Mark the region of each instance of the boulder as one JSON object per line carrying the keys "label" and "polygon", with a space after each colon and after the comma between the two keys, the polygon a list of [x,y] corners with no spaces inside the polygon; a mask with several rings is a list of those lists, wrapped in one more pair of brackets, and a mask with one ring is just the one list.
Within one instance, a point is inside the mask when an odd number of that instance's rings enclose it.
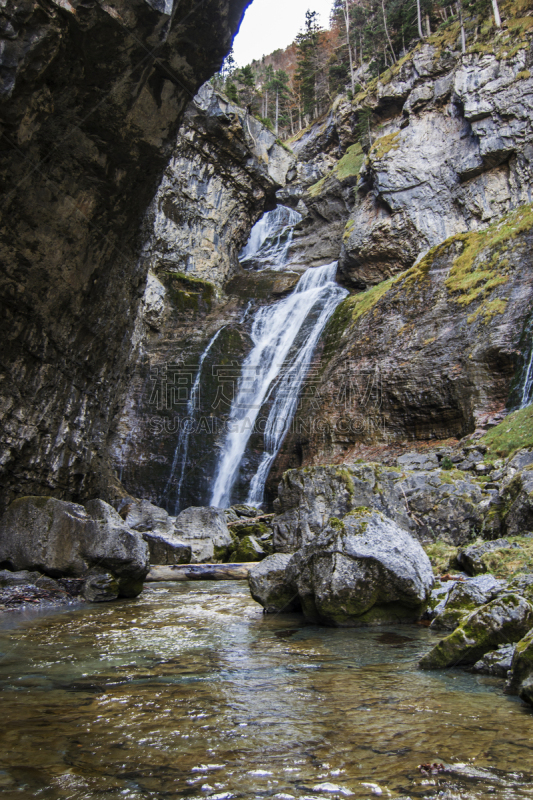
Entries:
{"label": "boulder", "polygon": [[[503,498],[508,510],[505,516],[504,523],[507,535],[522,535],[533,532],[533,467],[529,466],[514,476],[503,492]],[[526,451],[523,455],[524,459],[531,458],[533,454]]]}
{"label": "boulder", "polygon": [[296,588],[287,578],[287,566],[292,557],[288,554],[277,553],[269,556],[251,569],[248,575],[249,586],[253,599],[262,605],[266,613],[286,612],[299,610],[300,604]]}
{"label": "boulder", "polygon": [[149,547],[150,564],[159,565],[187,564],[191,562],[192,554],[192,548],[191,544],[179,538],[172,533],[167,533],[156,531],[146,531],[142,535]]}
{"label": "boulder", "polygon": [[411,622],[420,619],[429,598],[434,579],[429,559],[420,544],[394,522],[372,509],[365,508],[352,511],[341,520],[335,519],[322,534],[294,554],[287,567],[287,579],[297,590],[304,614],[310,620],[336,626],[349,626]]}
{"label": "boulder", "polygon": [[48,497],[25,497],[12,502],[0,521],[0,565],[16,570],[37,570],[51,577],[82,577],[88,574],[93,566],[112,573],[118,582],[119,594],[123,596],[134,596],[141,591],[144,578],[148,571],[148,548],[141,535],[128,529],[119,515],[112,507],[100,500],[88,501],[86,507]]}
{"label": "boulder", "polygon": [[233,541],[228,528],[224,511],[213,507],[190,507],[181,512],[175,520],[175,534],[192,547],[191,563],[206,563],[216,561],[224,561],[228,556],[232,548]]}
{"label": "boulder", "polygon": [[517,643],[511,664],[511,670],[508,681],[505,688],[506,693],[511,694],[517,694],[528,703],[533,705],[533,630],[531,630]]}
{"label": "boulder", "polygon": [[476,608],[486,604],[503,592],[506,586],[505,581],[498,581],[492,576],[484,575],[469,580],[459,581],[452,584],[442,604],[438,609],[431,625],[432,628],[453,630],[459,626],[464,618]]}
{"label": "boulder", "polygon": [[121,514],[127,527],[140,532],[155,532],[165,534],[172,534],[174,530],[174,524],[173,520],[165,510],[153,504],[146,500],[141,501],[127,505]]}
{"label": "boulder", "polygon": [[474,664],[488,652],[503,644],[518,642],[533,625],[533,607],[524,599],[515,594],[507,594],[493,600],[470,614],[455,631],[442,640],[420,660],[419,666],[424,669],[438,669],[465,664]]}
{"label": "boulder", "polygon": [[231,507],[238,517],[243,518],[254,518],[259,516],[263,514],[263,511],[259,508],[250,505],[244,504],[238,504]]}
{"label": "boulder", "polygon": [[497,650],[490,651],[471,668],[476,673],[486,674],[497,677],[505,678],[511,667],[512,661],[516,647],[514,644],[504,644],[499,646]]}
{"label": "boulder", "polygon": [[236,548],[231,554],[229,558],[229,563],[252,562],[256,562],[261,560],[268,554],[256,537],[251,534],[240,539]]}
{"label": "boulder", "polygon": [[274,504],[275,515],[272,521],[275,549],[279,552],[293,552],[310,541],[324,530],[332,517],[340,518],[352,510],[361,507],[370,507],[380,511],[421,542],[441,540],[449,544],[460,545],[472,540],[474,532],[482,527],[482,515],[479,508],[482,497],[480,488],[469,475],[437,468],[427,455],[426,460],[431,461],[431,469],[421,469],[423,459],[417,469],[411,470],[389,467],[375,463],[367,463],[350,466],[324,466],[287,470],[283,475]]}
{"label": "boulder", "polygon": [[457,554],[456,560],[460,567],[462,569],[470,575],[476,575],[486,573],[488,569],[485,556],[499,550],[503,550],[521,547],[517,543],[512,543],[505,539],[504,538],[472,545],[464,549],[460,549]]}

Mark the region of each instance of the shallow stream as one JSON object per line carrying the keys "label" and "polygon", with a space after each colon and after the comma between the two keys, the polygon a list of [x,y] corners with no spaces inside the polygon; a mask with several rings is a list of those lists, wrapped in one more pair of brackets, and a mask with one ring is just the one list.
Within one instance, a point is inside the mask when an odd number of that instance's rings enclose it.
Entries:
{"label": "shallow stream", "polygon": [[[416,626],[339,630],[306,625],[298,615],[264,616],[243,582],[159,584],[132,601],[42,613],[4,615],[0,630],[0,684],[2,688],[0,751],[0,797],[5,798],[133,799],[150,798],[311,798],[372,797],[533,798],[533,712],[516,699],[503,696],[501,681],[454,671],[431,673],[418,671],[416,662],[436,638],[428,629]],[[431,761],[455,765],[451,775],[422,776],[417,765]]]}

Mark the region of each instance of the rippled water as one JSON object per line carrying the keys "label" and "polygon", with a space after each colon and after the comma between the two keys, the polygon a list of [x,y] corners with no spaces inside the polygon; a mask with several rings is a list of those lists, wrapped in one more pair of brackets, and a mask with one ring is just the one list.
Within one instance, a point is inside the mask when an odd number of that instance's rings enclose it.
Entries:
{"label": "rippled water", "polygon": [[[417,659],[430,645],[435,635],[423,627],[338,630],[305,625],[297,615],[265,616],[249,596],[245,583],[202,583],[162,584],[131,601],[25,617],[7,615],[0,630],[0,680],[2,688],[0,754],[0,797],[5,798],[219,798],[319,798],[430,797],[493,798],[533,797],[533,713],[518,701],[501,695],[501,682],[456,671],[429,673],[416,670]],[[470,762],[482,771],[480,780],[446,776],[424,778],[416,767],[424,762]]]}

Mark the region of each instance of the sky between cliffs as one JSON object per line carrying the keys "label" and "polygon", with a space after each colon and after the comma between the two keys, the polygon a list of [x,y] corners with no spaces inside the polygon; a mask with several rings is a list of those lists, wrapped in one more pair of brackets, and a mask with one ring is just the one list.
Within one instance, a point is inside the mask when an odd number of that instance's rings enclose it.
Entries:
{"label": "sky between cliffs", "polygon": [[329,27],[329,17],[332,4],[332,0],[255,0],[246,12],[241,28],[234,42],[234,54],[235,60],[240,67],[245,66],[255,59],[260,59],[263,55],[267,55],[280,48],[284,49],[292,43],[299,30],[303,28],[307,9],[318,12],[320,16],[320,22],[323,27]]}

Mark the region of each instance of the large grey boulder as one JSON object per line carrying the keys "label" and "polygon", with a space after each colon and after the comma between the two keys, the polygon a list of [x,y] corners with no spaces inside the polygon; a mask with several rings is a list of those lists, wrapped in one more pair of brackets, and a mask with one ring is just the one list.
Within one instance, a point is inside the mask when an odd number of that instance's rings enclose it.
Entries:
{"label": "large grey boulder", "polygon": [[516,648],[515,644],[504,644],[499,646],[497,650],[490,651],[481,659],[473,665],[472,670],[477,673],[486,674],[502,678],[506,678],[508,673],[511,668],[512,662]]}
{"label": "large grey boulder", "polygon": [[85,508],[79,505],[47,497],[25,497],[12,502],[0,521],[0,565],[15,570],[37,570],[53,577],[84,577],[94,568],[111,573],[117,581],[119,594],[123,596],[136,596],[142,589],[142,585],[149,568],[148,549],[140,534],[128,529],[119,515],[111,506],[100,500],[94,500],[87,503]]}
{"label": "large grey boulder", "polygon": [[173,520],[165,510],[153,504],[146,500],[142,500],[135,503],[129,504],[125,509],[125,516],[122,512],[126,526],[134,530],[141,532],[155,531],[161,533],[172,534],[174,529],[174,524]]}
{"label": "large grey boulder", "polygon": [[330,526],[319,536],[294,554],[287,566],[287,582],[295,586],[305,616],[311,620],[335,626],[350,626],[417,621],[424,611],[434,580],[430,562],[420,544],[394,522],[375,510],[363,508],[353,511],[341,520],[332,520]]}
{"label": "large grey boulder", "polygon": [[148,545],[150,557],[150,564],[157,565],[162,565],[185,564],[191,563],[192,555],[192,548],[191,543],[185,541],[172,533],[168,534],[156,531],[148,531],[141,534]]}
{"label": "large grey boulder", "polygon": [[465,664],[474,664],[490,651],[494,650],[501,644],[512,644],[523,638],[533,625],[533,607],[523,598],[515,594],[506,594],[477,609],[465,618],[461,625],[448,636],[443,639],[418,662],[422,669],[438,669]]}
{"label": "large grey boulder", "polygon": [[248,580],[251,593],[254,600],[262,605],[266,613],[273,613],[294,611],[300,609],[300,602],[295,585],[287,577],[287,566],[292,557],[288,554],[277,553],[269,556],[252,568],[248,574]]}
{"label": "large grey boulder", "polygon": [[206,563],[216,561],[222,561],[226,559],[233,544],[233,541],[227,526],[224,510],[211,507],[190,507],[179,514],[175,521],[175,534],[192,547],[191,563]]}
{"label": "large grey boulder", "polygon": [[143,538],[148,544],[150,556],[150,563],[156,565],[166,565],[190,563],[192,555],[192,546],[175,535],[174,520],[165,510],[145,500],[127,506],[124,522],[128,527],[141,533]]}

